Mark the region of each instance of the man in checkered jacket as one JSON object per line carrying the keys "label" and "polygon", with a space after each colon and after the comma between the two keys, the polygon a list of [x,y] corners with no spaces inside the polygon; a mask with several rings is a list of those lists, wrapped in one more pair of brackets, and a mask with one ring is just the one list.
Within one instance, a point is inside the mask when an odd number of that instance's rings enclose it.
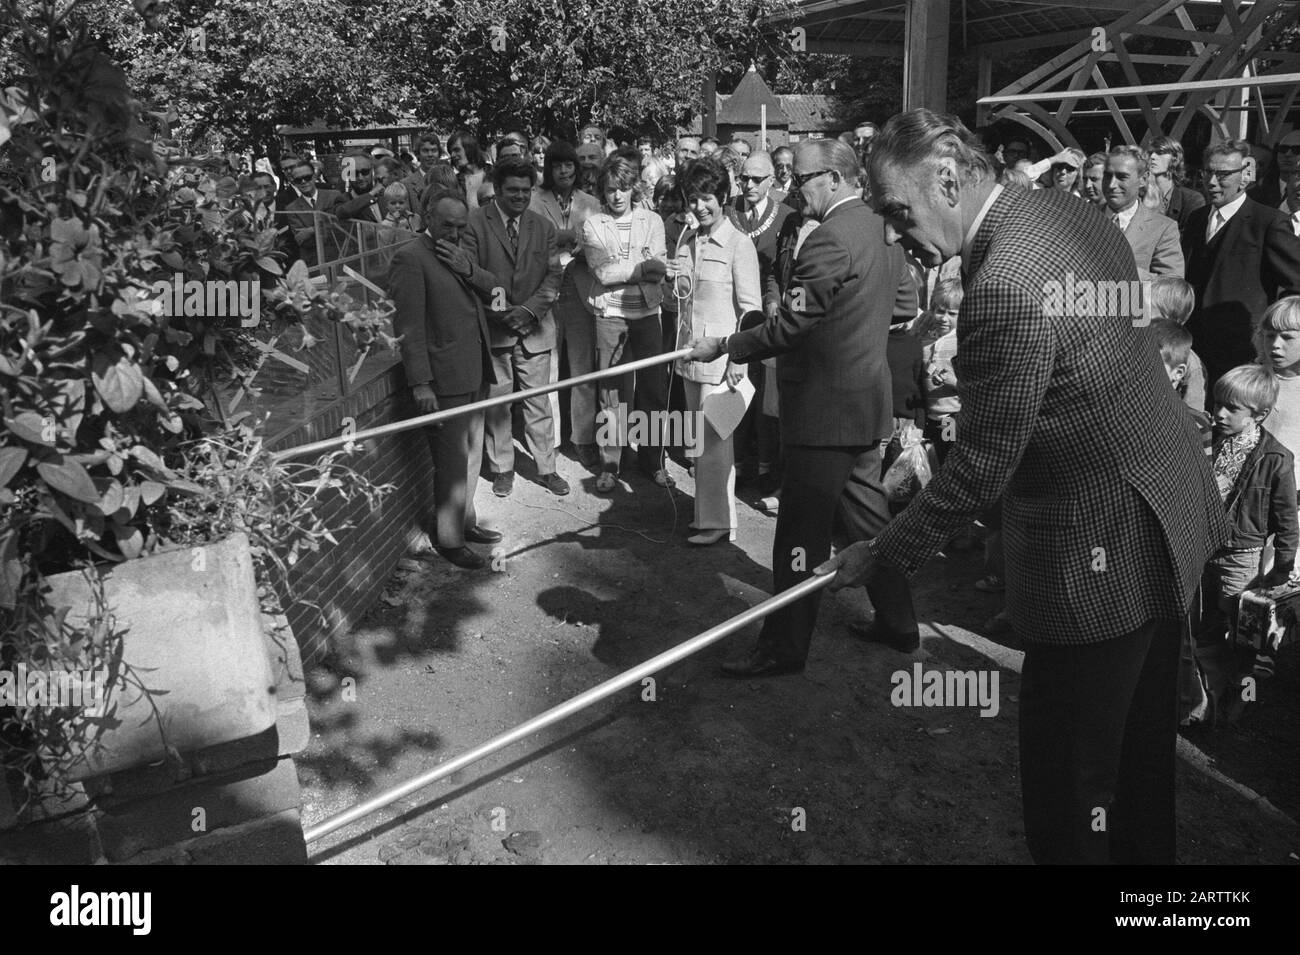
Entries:
{"label": "man in checkered jacket", "polygon": [[1058,190],[1025,191],[997,185],[978,140],[956,119],[918,110],[895,116],[876,139],[870,163],[871,188],[890,242],[900,242],[929,268],[960,253],[968,283],[958,325],[957,369],[963,409],[955,446],[929,486],[876,539],[852,546],[817,570],[840,570],[832,589],[868,581],[883,566],[915,574],[936,550],[1001,497],[1004,503],[1007,604],[1014,627],[1026,647],[1021,690],[1020,747],[1025,826],[1030,852],[1037,863],[1173,863],[1175,856],[1174,782],[1179,621],[1191,602],[1202,567],[1227,536],[1221,505],[1195,429],[1177,403],[1151,336],[1140,329],[1142,309],[1111,290],[1132,288],[1139,276],[1127,240],[1097,208]]}

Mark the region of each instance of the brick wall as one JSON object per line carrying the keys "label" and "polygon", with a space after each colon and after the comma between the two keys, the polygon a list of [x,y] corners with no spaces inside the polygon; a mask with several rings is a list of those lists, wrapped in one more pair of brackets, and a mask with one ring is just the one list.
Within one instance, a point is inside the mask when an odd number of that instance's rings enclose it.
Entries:
{"label": "brick wall", "polygon": [[[432,498],[432,464],[426,439],[420,430],[363,442],[363,450],[348,458],[352,467],[376,483],[396,485],[379,510],[371,512],[362,504],[344,508],[336,496],[321,513],[328,524],[353,523],[354,529],[336,535],[338,546],[323,544],[320,552],[308,555],[292,570],[290,582],[295,598],[318,604],[320,610],[298,603],[287,614],[306,661],[315,662],[329,649],[331,638],[353,627],[379,598],[384,583],[421,529],[421,521]],[[342,434],[344,418],[354,417],[357,431],[395,421],[412,413],[404,402],[405,382],[399,361],[384,367],[353,393],[316,408],[308,418],[275,434],[268,444],[272,449],[283,449]]]}

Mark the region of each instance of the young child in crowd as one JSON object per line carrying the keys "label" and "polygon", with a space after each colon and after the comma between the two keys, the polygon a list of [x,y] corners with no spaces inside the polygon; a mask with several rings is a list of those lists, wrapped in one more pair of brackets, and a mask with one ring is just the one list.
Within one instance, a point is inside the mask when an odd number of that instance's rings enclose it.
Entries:
{"label": "young child in crowd", "polygon": [[[1227,544],[1207,564],[1202,580],[1203,612],[1196,638],[1196,651],[1214,712],[1221,713],[1235,709],[1242,678],[1251,672],[1256,658],[1253,651],[1235,646],[1238,597],[1244,590],[1286,582],[1293,569],[1300,529],[1297,518],[1294,456],[1262,424],[1278,400],[1278,380],[1268,368],[1257,365],[1242,365],[1228,371],[1214,384],[1214,438],[1212,468],[1233,532]],[[1263,546],[1271,533],[1275,552],[1272,570],[1259,581]]]}
{"label": "young child in crowd", "polygon": [[411,211],[409,194],[406,186],[399,182],[388,185],[384,190],[383,195],[384,224],[398,228],[402,228],[417,234],[423,231],[424,227],[419,215]]}
{"label": "young child in crowd", "polygon": [[[1291,296],[1279,300],[1267,309],[1255,333],[1255,343],[1259,361],[1265,368],[1270,368],[1277,379],[1279,392],[1270,420],[1269,430],[1293,455],[1300,451],[1300,296]],[[1296,481],[1300,485],[1300,474]]]}
{"label": "young child in crowd", "polygon": [[[1185,326],[1195,305],[1195,294],[1191,285],[1183,279],[1176,276],[1166,275],[1155,278],[1149,285],[1147,317],[1153,321],[1164,319]],[[1176,387],[1184,402],[1195,411],[1206,410],[1206,378],[1204,365],[1199,357],[1189,349],[1186,373]]]}
{"label": "young child in crowd", "polygon": [[936,286],[930,298],[930,307],[916,323],[915,332],[921,338],[924,376],[922,380],[925,395],[926,417],[924,436],[931,442],[941,466],[956,439],[956,418],[961,408],[953,362],[957,352],[956,331],[957,318],[964,293],[959,280],[949,279]]}
{"label": "young child in crowd", "polygon": [[[1193,337],[1180,323],[1164,318],[1157,318],[1151,322],[1149,328],[1154,337],[1172,387],[1179,395],[1183,396],[1192,361],[1196,358],[1192,348]],[[1186,407],[1201,436],[1206,456],[1212,455],[1213,426],[1211,415],[1187,402]]]}

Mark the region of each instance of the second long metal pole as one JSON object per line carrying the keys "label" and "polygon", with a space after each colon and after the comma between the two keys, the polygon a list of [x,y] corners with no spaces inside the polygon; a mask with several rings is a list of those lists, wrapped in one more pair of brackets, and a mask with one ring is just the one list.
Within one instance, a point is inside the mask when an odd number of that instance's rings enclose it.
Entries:
{"label": "second long metal pole", "polygon": [[427,772],[322,821],[306,831],[303,836],[307,843],[314,842],[490,755],[573,715],[664,668],[694,654],[782,607],[806,596],[828,584],[835,574],[811,577],[708,630],[566,701]]}
{"label": "second long metal pole", "polygon": [[368,429],[282,450],[274,453],[273,458],[276,462],[319,453],[372,438],[380,437],[438,423],[453,418],[587,383],[636,371],[685,357],[691,353],[691,347],[677,350],[563,380],[534,388],[502,395],[458,407],[411,418]]}

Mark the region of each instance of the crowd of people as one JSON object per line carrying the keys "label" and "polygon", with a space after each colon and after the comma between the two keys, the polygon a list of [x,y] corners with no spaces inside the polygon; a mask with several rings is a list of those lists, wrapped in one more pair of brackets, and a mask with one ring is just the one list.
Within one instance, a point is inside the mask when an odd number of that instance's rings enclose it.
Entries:
{"label": "crowd of people", "polygon": [[[635,462],[650,487],[673,487],[670,459],[692,469],[696,499],[687,543],[704,547],[735,539],[738,467],[777,516],[773,548],[775,591],[794,585],[831,554],[832,539],[883,542],[861,575],[877,614],[859,635],[907,653],[920,645],[909,580],[921,552],[894,542],[914,532],[932,546],[973,547],[975,519],[988,528],[982,590],[1006,592],[1007,608],[987,626],[1058,629],[1065,644],[1086,644],[1089,621],[1109,620],[1144,646],[1165,640],[1170,593],[1188,591],[1176,640],[1181,722],[1209,726],[1239,709],[1244,684],[1271,675],[1275,644],[1244,645],[1235,639],[1242,593],[1292,581],[1298,537],[1296,456],[1300,433],[1300,131],[1281,138],[1273,166],[1242,141],[1217,142],[1203,153],[1203,188],[1192,189],[1182,145],[1167,137],[1089,155],[1070,147],[1036,162],[1024,140],[992,143],[929,113],[930,139],[865,122],[843,136],[765,150],[743,135],[728,143],[684,134],[667,151],[620,131],[584,127],[577,143],[507,132],[486,150],[469,131],[418,140],[418,159],[379,149],[343,157],[346,179],[332,190],[305,157],[284,157],[279,187],[266,172],[238,182],[291,218],[283,237],[309,259],[321,213],[389,225],[409,233],[388,274],[413,408],[425,414],[690,347],[687,357],[569,389],[564,420],[553,397],[523,401],[523,437],[539,483],[555,496],[568,494],[562,439],[570,441],[569,461],[594,473],[597,494],[635,488],[624,468]],[[1148,464],[1112,459],[1138,435],[1109,436],[1096,416],[1072,454],[1094,453],[1135,485],[1164,467],[1185,480],[1144,490],[1161,522],[1182,507],[1199,514],[1198,483],[1214,503],[1190,524],[1201,535],[1180,550],[1165,527],[1176,580],[1140,614],[1132,598],[1062,572],[1038,598],[1014,585],[1053,561],[1035,553],[1025,529],[1037,506],[1056,530],[1086,523],[1078,502],[1051,507],[990,485],[988,475],[1023,474],[1056,454],[1054,423],[1102,413],[1142,381],[1157,354],[1165,372],[1138,402],[1162,437],[1142,448]],[[1005,341],[967,324],[1010,322],[980,278],[1011,239],[981,222],[1034,208],[1022,231],[1049,230],[1057,270],[1137,278],[1144,290],[1132,314],[1100,315],[1091,298],[1089,321],[1051,325],[1056,357],[1039,355],[1043,335],[1025,325],[1004,327]],[[476,521],[472,493],[484,464],[497,497],[513,493],[516,455],[511,414],[504,406],[428,429],[435,467],[436,551],[459,568],[486,565],[471,545],[502,538]],[[768,676],[803,669],[818,609],[815,593],[768,617],[753,651],[723,667],[731,676]],[[924,448],[938,477],[908,505],[887,478],[913,447]],[[699,411],[721,389],[753,395],[741,425],[723,434]],[[1049,389],[1029,419],[993,439],[994,394],[1015,406],[1031,386]],[[1043,615],[1063,586],[1119,605],[1067,622]],[[670,444],[664,410],[695,413],[700,432],[683,457]],[[917,224],[938,195],[962,214],[942,237]],[[633,441],[609,424],[632,410],[659,424]],[[892,173],[910,163],[938,177],[924,194]],[[1153,518],[1140,510],[1098,532],[1140,534]],[[1058,280],[1036,248],[1008,267]],[[1002,369],[1019,335],[1034,339],[1014,369]],[[1047,733],[1024,745],[1045,754],[1061,741]],[[1064,662],[1038,664],[1042,688]],[[872,152],[879,141],[890,143],[888,160]],[[1203,469],[1182,456],[1194,444]]]}

